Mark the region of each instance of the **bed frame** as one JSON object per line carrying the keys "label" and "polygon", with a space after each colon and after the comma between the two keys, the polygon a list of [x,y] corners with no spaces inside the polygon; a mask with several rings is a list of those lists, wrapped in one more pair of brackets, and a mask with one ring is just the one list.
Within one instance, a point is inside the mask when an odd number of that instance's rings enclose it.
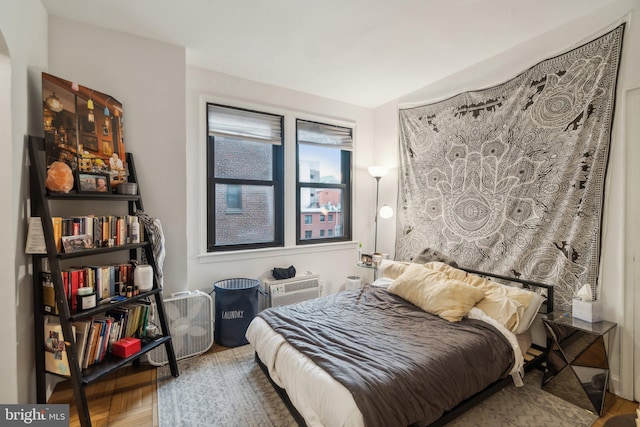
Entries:
{"label": "bed frame", "polygon": [[[503,388],[513,382],[510,376],[507,376],[490,385],[482,391],[458,404],[458,405],[449,411],[445,412],[440,418],[426,427],[439,427],[448,423],[476,405],[480,403]],[[548,314],[553,312],[554,297],[554,286],[532,281],[500,275],[462,267],[455,267],[459,269],[478,276],[516,283],[519,283],[522,287],[533,291],[542,290],[546,293],[546,298],[540,308],[539,313],[544,314]],[[292,403],[285,389],[281,388],[273,381],[268,372],[268,368],[263,364],[256,352],[255,357],[256,362],[268,379],[277,393],[281,398],[297,423],[299,427],[307,427],[304,419]],[[540,368],[542,363],[546,360],[547,349],[532,343],[533,351],[525,357],[524,367],[525,373],[530,371],[535,368]]]}

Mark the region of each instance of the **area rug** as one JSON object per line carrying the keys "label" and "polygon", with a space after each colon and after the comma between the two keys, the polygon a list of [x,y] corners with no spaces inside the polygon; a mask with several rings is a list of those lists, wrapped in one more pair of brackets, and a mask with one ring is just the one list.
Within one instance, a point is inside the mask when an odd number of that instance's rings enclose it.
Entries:
{"label": "area rug", "polygon": [[[158,368],[158,410],[160,427],[189,426],[257,426],[292,427],[297,425],[286,407],[254,360],[254,355],[251,345],[231,349],[179,361],[180,377],[171,377],[168,365]],[[495,426],[575,427],[590,426],[597,417],[590,413],[540,389],[541,373],[535,371],[527,375],[524,387],[517,388],[510,385],[448,424],[452,427]]]}

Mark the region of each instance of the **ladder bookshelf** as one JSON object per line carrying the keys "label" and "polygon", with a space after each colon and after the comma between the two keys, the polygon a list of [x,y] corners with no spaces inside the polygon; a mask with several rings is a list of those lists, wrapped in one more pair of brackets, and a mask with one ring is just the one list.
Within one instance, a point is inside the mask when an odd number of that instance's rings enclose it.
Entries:
{"label": "ladder bookshelf", "polygon": [[[140,243],[129,243],[116,246],[85,249],[67,253],[57,251],[52,220],[52,204],[75,201],[75,203],[90,202],[95,209],[107,209],[109,204],[128,204],[129,215],[135,215],[137,211],[144,211],[139,185],[137,195],[127,195],[107,193],[49,193],[45,187],[46,168],[45,141],[42,137],[29,136],[30,182],[30,197],[31,217],[40,217],[46,246],[46,254],[32,254],[34,292],[33,297],[37,400],[39,404],[46,404],[46,374],[59,375],[46,370],[45,355],[45,319],[52,315],[44,311],[43,272],[43,261],[47,261],[54,289],[59,321],[64,336],[70,375],[61,375],[71,382],[80,422],[83,427],[92,426],[84,387],[131,362],[138,364],[140,356],[164,344],[172,377],[177,377],[179,373],[163,302],[162,291],[154,276],[152,289],[127,298],[123,301],[98,304],[93,308],[87,310],[72,312],[65,293],[62,261],[96,255],[128,251],[130,259],[138,259],[143,250],[147,261],[155,272],[156,266],[150,241],[141,238]],[[126,357],[119,357],[107,353],[102,361],[82,369],[79,363],[79,350],[71,322],[91,319],[110,310],[144,300],[155,302],[156,317],[160,325],[160,333],[151,338],[145,336],[141,340],[141,350]],[[132,153],[127,153],[126,161],[129,174],[129,182],[138,183]]]}

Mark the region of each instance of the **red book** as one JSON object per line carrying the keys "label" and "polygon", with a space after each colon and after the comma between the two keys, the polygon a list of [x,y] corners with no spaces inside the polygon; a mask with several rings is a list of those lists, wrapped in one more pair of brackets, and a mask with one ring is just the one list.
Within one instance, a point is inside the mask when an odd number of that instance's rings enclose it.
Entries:
{"label": "red book", "polygon": [[71,310],[76,312],[77,308],[77,292],[80,285],[80,274],[81,270],[73,270],[70,272],[71,278],[71,293],[70,297],[71,301]]}
{"label": "red book", "polygon": [[70,287],[69,272],[67,271],[62,271],[63,286],[65,295],[66,298],[68,303],[70,303]]}
{"label": "red book", "polygon": [[79,269],[78,270],[78,277],[79,275],[78,283],[78,287],[85,287],[86,285],[87,277],[86,270],[83,268]]}

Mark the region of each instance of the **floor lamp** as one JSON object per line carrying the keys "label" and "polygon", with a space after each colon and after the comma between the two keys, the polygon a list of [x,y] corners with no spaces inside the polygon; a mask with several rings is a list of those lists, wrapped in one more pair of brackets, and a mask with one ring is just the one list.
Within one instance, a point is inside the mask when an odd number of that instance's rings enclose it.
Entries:
{"label": "floor lamp", "polygon": [[377,245],[378,223],[378,216],[379,216],[385,219],[389,218],[393,215],[393,211],[391,207],[385,204],[382,208],[378,209],[379,201],[379,185],[380,179],[388,173],[388,168],[383,166],[370,166],[368,170],[372,177],[376,178],[376,186],[375,217],[374,219],[375,223],[374,248],[374,253],[377,253]]}

